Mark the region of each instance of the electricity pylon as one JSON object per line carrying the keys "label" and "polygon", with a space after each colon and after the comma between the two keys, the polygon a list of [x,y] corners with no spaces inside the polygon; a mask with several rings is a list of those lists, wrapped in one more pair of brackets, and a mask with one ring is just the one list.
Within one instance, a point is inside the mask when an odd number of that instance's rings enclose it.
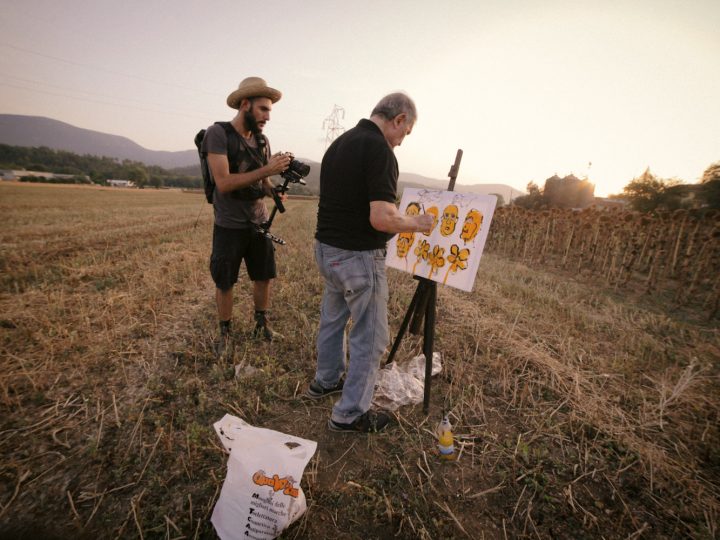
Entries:
{"label": "electricity pylon", "polygon": [[325,149],[341,134],[345,131],[344,127],[340,125],[339,121],[340,117],[344,119],[345,109],[335,104],[331,113],[323,122],[323,127],[326,131],[325,145]]}

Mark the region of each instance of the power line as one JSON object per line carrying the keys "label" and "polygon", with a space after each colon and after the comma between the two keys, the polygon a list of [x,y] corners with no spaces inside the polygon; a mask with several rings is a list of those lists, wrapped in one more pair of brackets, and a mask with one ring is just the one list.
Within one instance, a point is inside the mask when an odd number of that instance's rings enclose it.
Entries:
{"label": "power line", "polygon": [[115,75],[163,86],[181,89],[188,91],[201,93],[209,95],[215,95],[214,93],[184,86],[151,79],[130,74],[111,70],[98,66],[83,63],[43,53],[29,49],[20,47],[4,42],[0,42],[0,46],[6,47],[17,51],[57,61],[87,69],[103,72],[109,74]]}
{"label": "power line", "polygon": [[[115,103],[84,97],[80,97],[62,93],[27,87],[5,82],[0,82],[0,86],[2,86],[49,95],[67,98],[85,102],[112,106],[138,110],[148,112],[167,114],[171,114],[177,116],[184,116],[190,118],[205,118],[203,116],[169,111],[167,109],[161,110],[124,104]],[[111,97],[108,99],[115,99]]]}
{"label": "power line", "polygon": [[[58,85],[43,81],[19,77],[1,72],[0,75],[7,79],[11,79],[27,86],[21,86],[10,81],[0,82],[0,86],[4,86],[84,101],[119,107],[124,107],[147,111],[168,113],[170,114],[201,118],[202,117],[188,110],[169,109],[166,104],[104,94],[90,92],[67,86]],[[145,108],[147,106],[158,107],[154,110]],[[109,99],[120,103],[104,101]],[[130,103],[124,105],[122,102]]]}

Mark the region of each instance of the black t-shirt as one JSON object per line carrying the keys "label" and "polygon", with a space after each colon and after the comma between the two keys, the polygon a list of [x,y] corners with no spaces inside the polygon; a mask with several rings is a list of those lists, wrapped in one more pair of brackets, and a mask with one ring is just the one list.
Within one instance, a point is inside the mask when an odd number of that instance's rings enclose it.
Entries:
{"label": "black t-shirt", "polygon": [[339,137],[332,143],[323,157],[320,176],[320,197],[315,238],[321,242],[339,248],[356,251],[384,248],[391,235],[374,229],[370,223],[370,201],[383,201],[395,203],[398,177],[398,164],[395,156],[378,126],[370,120],[363,119],[354,127]]}

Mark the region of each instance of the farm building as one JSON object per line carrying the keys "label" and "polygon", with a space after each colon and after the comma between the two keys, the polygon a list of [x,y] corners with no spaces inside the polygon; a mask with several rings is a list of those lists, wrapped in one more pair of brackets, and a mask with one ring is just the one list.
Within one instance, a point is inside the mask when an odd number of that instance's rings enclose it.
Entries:
{"label": "farm building", "polygon": [[106,182],[109,186],[118,187],[135,187],[135,185],[132,181],[123,179],[107,179]]}

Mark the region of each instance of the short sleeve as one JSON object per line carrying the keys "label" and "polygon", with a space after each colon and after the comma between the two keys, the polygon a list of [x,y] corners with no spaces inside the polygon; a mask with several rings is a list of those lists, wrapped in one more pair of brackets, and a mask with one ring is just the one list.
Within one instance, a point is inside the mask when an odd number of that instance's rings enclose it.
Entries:
{"label": "short sleeve", "polygon": [[227,154],[227,134],[221,125],[213,124],[206,131],[201,148],[203,152],[218,154]]}
{"label": "short sleeve", "polygon": [[369,158],[366,162],[367,166],[368,201],[384,201],[394,203],[396,199],[397,190],[398,168],[396,157],[392,151],[383,140],[368,147]]}

